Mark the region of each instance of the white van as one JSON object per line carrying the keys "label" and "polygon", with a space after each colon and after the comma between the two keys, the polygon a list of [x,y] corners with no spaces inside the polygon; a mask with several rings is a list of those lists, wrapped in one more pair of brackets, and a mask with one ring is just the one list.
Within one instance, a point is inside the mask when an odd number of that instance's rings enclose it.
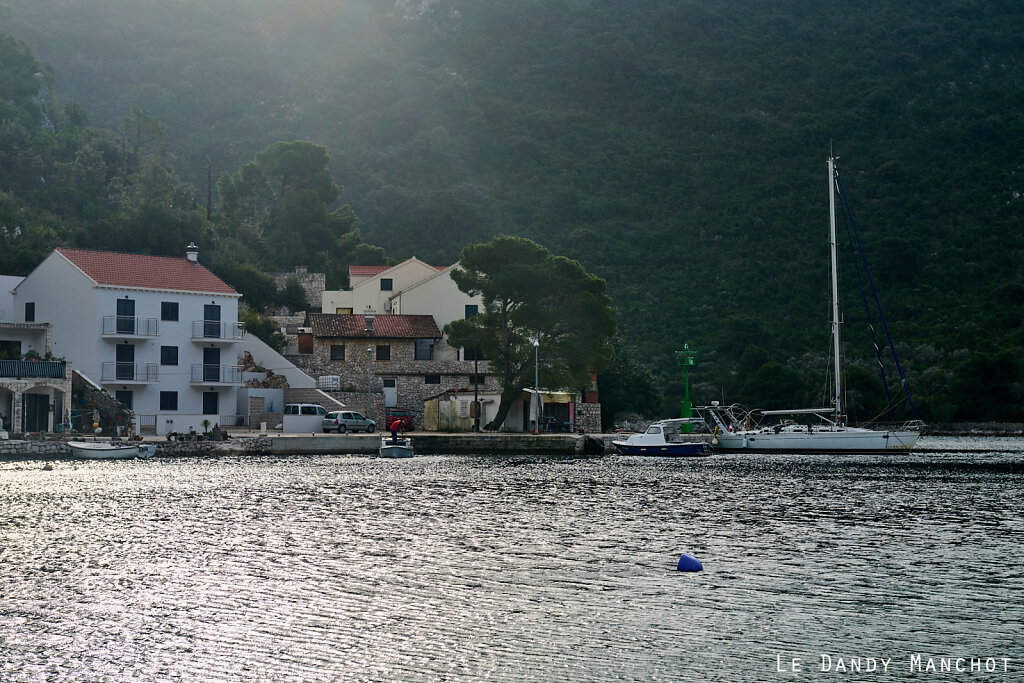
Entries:
{"label": "white van", "polygon": [[287,433],[312,433],[320,431],[323,418],[327,415],[327,410],[320,404],[290,403],[285,405],[283,419],[282,432]]}

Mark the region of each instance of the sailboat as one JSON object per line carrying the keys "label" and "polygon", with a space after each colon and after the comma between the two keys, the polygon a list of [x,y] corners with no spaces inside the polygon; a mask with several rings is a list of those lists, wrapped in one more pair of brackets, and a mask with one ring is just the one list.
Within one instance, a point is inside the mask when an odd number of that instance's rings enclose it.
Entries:
{"label": "sailboat", "polygon": [[813,415],[820,420],[816,425],[798,424],[794,419],[782,419],[773,425],[754,425],[751,413],[740,414],[736,406],[721,406],[716,402],[699,409],[714,434],[712,444],[717,450],[798,453],[906,453],[912,449],[920,436],[923,425],[918,421],[909,422],[896,429],[872,429],[847,425],[843,411],[843,393],[840,354],[836,216],[836,199],[838,180],[834,156],[827,159],[829,180],[832,327],[832,361],[835,378],[832,405],[825,408],[756,411],[759,416],[771,418],[775,416]]}

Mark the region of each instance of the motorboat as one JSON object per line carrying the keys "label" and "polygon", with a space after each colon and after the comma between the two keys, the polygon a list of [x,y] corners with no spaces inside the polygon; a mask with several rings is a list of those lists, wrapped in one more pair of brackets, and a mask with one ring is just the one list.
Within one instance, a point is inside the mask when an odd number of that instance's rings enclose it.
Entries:
{"label": "motorboat", "polygon": [[146,445],[135,443],[97,442],[79,441],[70,441],[66,443],[74,456],[90,459],[125,459],[140,458],[147,459],[155,453],[155,445]]}
{"label": "motorboat", "polygon": [[[910,421],[897,428],[879,429],[848,426],[844,411],[844,402],[840,339],[841,321],[838,296],[838,256],[836,230],[836,199],[841,190],[833,156],[828,158],[830,224],[832,373],[834,378],[831,405],[827,407],[784,410],[762,410],[744,411],[735,406],[724,407],[715,402],[698,410],[714,433],[711,445],[717,450],[792,453],[906,453],[913,448],[923,429],[923,423],[917,420]],[[799,424],[793,416],[805,415],[818,424]],[[902,379],[903,374],[893,346],[894,361]],[[908,402],[913,407],[905,380],[902,385]],[[764,419],[774,420],[776,416],[782,416],[776,424],[766,424]],[[884,319],[879,305],[879,315],[885,328]]]}
{"label": "motorboat", "polygon": [[379,451],[379,457],[386,458],[408,458],[413,456],[412,438],[402,437],[393,438],[388,436],[382,436]]}
{"label": "motorboat", "polygon": [[625,440],[613,440],[613,444],[621,455],[672,456],[706,456],[711,453],[707,441],[693,438],[691,434],[683,434],[680,428],[684,425],[695,425],[704,423],[700,418],[677,418],[662,420],[651,424],[645,432],[628,436]]}

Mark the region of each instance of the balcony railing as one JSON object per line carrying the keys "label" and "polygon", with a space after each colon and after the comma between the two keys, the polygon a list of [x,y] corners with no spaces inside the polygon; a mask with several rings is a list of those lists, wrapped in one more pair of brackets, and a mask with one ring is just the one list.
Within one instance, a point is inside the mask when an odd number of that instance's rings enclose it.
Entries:
{"label": "balcony railing", "polygon": [[115,316],[103,316],[102,321],[102,334],[108,336],[155,336],[159,335],[157,318],[145,318],[129,316]]}
{"label": "balcony railing", "polygon": [[45,378],[64,379],[66,375],[66,361],[32,361],[10,360],[0,360],[0,377],[21,379],[26,378]]}
{"label": "balcony railing", "polygon": [[128,382],[132,383],[149,382],[156,382],[158,378],[158,366],[154,363],[105,362],[104,362],[101,368],[101,382]]}
{"label": "balcony railing", "polygon": [[245,334],[244,323],[234,322],[226,322],[210,320],[194,320],[192,328],[192,339],[206,341],[216,340],[227,341],[237,341],[243,339]]}
{"label": "balcony railing", "polygon": [[191,374],[191,384],[242,384],[242,367],[235,365],[219,365],[198,364],[192,365]]}

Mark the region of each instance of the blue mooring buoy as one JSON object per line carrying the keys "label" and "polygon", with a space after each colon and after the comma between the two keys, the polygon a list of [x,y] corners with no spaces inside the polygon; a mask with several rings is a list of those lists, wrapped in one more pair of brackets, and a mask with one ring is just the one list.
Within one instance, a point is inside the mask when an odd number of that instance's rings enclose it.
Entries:
{"label": "blue mooring buoy", "polygon": [[693,572],[702,571],[703,569],[702,563],[694,556],[687,554],[683,554],[680,558],[677,567],[677,571],[688,571]]}

